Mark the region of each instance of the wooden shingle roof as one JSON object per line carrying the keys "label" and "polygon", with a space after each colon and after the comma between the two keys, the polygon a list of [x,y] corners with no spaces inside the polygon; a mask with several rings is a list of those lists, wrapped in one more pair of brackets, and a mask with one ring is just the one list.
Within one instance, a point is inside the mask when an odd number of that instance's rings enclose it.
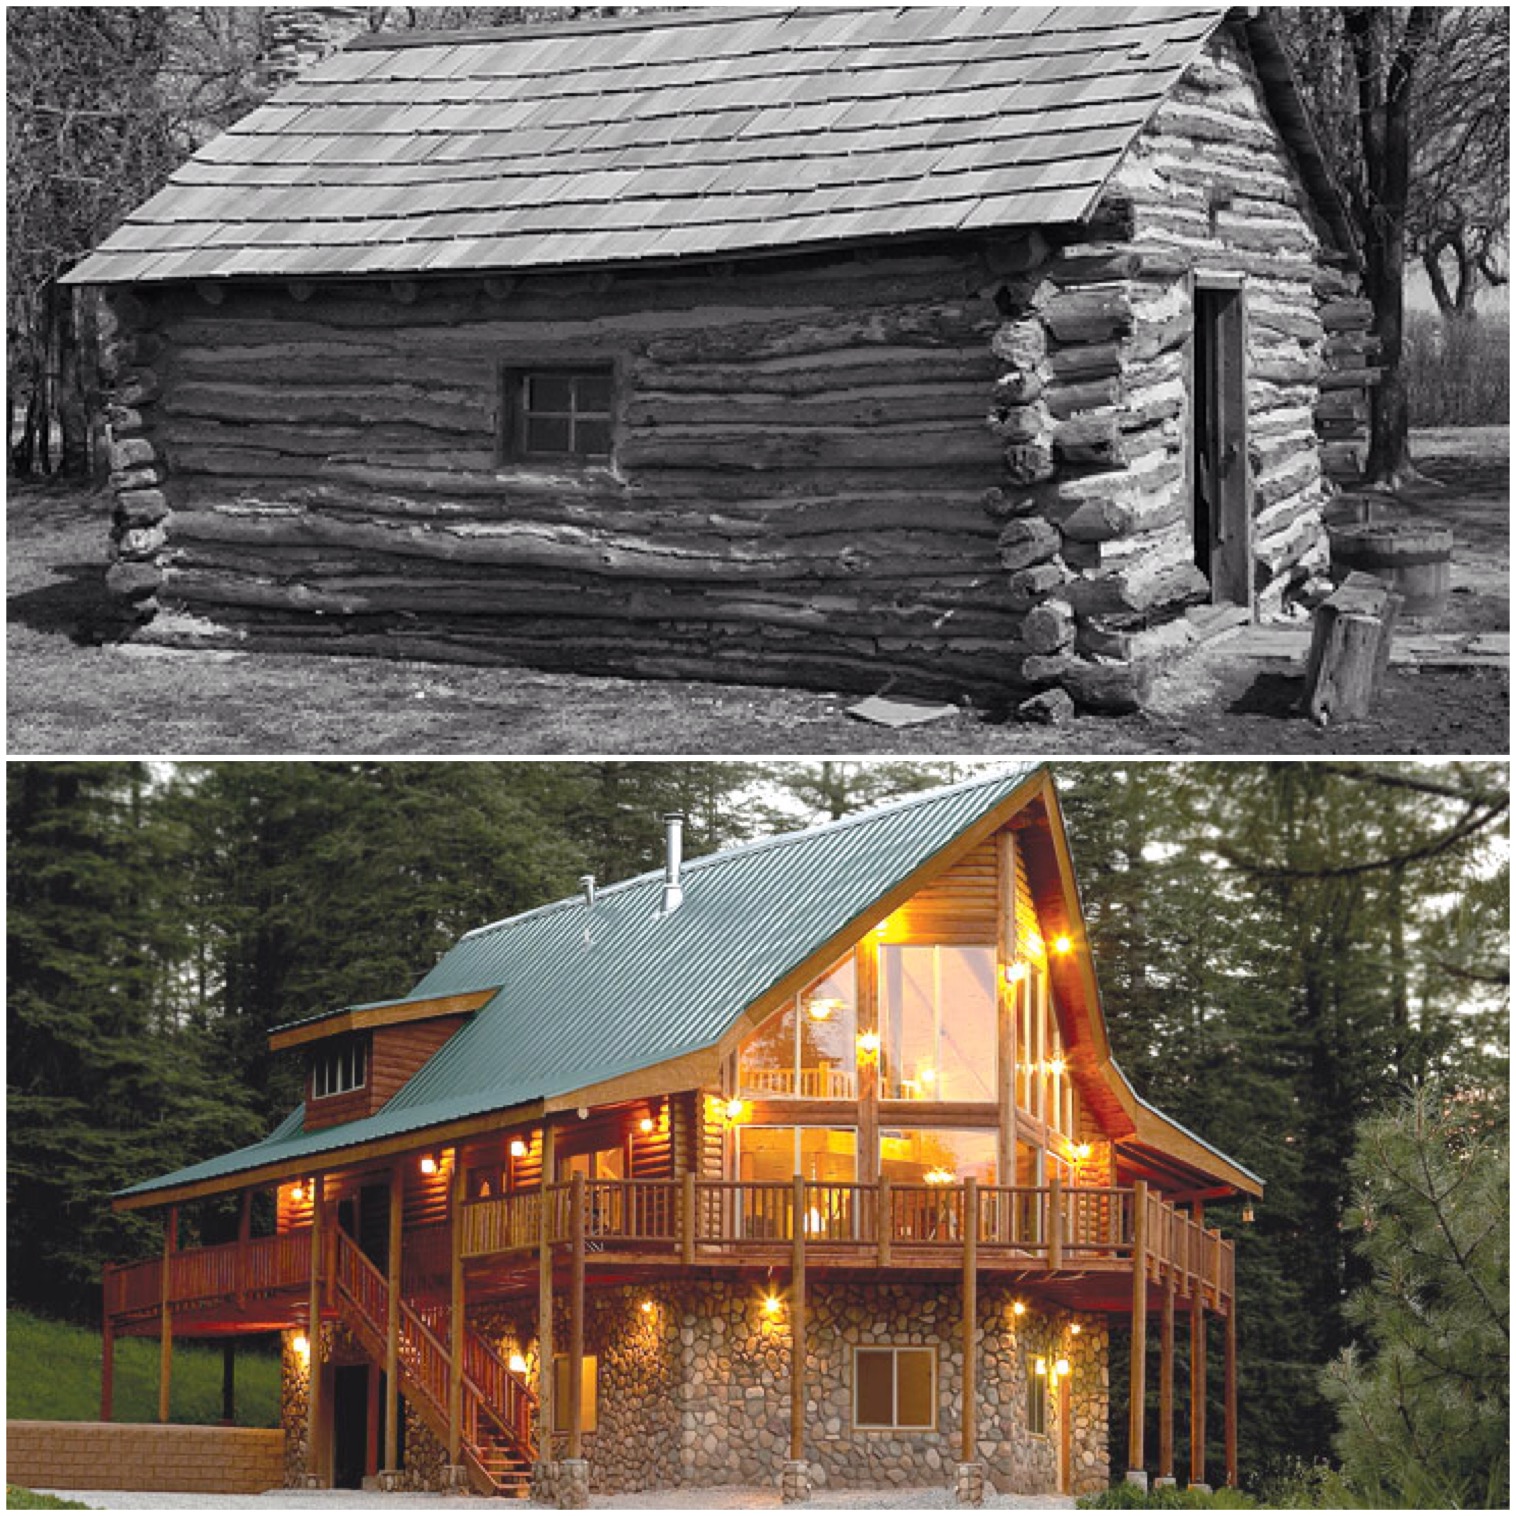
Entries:
{"label": "wooden shingle roof", "polygon": [[1220,8],[1015,6],[690,11],[478,34],[423,32],[363,39],[316,67],[199,152],[70,276],[70,283],[101,283],[256,277],[392,276],[657,261],[1084,220],[1122,154],[1225,16]]}

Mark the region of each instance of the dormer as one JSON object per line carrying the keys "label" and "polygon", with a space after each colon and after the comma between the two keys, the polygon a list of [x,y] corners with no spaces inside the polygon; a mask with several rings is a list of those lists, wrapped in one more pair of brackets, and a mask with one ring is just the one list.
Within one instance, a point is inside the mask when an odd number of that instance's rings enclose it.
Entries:
{"label": "dormer", "polygon": [[298,1047],[305,1056],[305,1131],[322,1130],[376,1114],[497,991],[492,988],[440,997],[383,1002],[352,1006],[278,1028],[269,1037],[274,1052]]}

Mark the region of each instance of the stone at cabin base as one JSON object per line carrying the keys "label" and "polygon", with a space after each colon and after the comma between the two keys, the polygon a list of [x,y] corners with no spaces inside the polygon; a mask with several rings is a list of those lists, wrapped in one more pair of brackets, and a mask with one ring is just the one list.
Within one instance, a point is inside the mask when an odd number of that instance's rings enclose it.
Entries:
{"label": "stone at cabin base", "polygon": [[811,1487],[808,1461],[804,1460],[786,1460],[781,1471],[780,1486],[781,1503],[785,1504],[802,1503],[809,1499]]}
{"label": "stone at cabin base", "polygon": [[1124,1481],[1143,1490],[1148,1490],[1148,1476],[1145,1470],[1128,1470],[1124,1476]]}
{"label": "stone at cabin base", "polygon": [[590,1493],[589,1466],[586,1459],[563,1459],[558,1466],[557,1506],[561,1509],[581,1509],[588,1506]]}
{"label": "stone at cabin base", "polygon": [[955,1469],[954,1500],[958,1505],[983,1506],[986,1487],[986,1466],[981,1462],[959,1462]]}

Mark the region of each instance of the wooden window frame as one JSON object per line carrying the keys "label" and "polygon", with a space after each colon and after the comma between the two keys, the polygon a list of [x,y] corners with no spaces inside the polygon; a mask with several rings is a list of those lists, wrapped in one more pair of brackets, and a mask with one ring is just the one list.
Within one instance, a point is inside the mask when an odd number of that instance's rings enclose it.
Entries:
{"label": "wooden window frame", "polygon": [[[920,1344],[862,1343],[853,1345],[851,1362],[852,1374],[851,1414],[853,1430],[858,1432],[907,1433],[925,1434],[937,1431],[940,1419],[939,1392],[940,1377],[938,1348]],[[860,1384],[858,1357],[860,1352],[889,1353],[892,1359],[891,1374],[891,1396],[893,1421],[889,1423],[867,1423],[860,1419],[858,1400]],[[899,1387],[899,1359],[902,1354],[925,1355],[930,1365],[930,1387],[931,1421],[926,1424],[901,1424],[898,1419]]]}
{"label": "wooden window frame", "polygon": [[[524,465],[554,465],[587,468],[611,468],[614,456],[616,435],[618,377],[615,365],[609,362],[548,362],[542,363],[510,361],[499,366],[499,402],[496,453],[497,466]],[[566,451],[530,451],[527,446],[527,421],[532,414],[525,405],[526,386],[533,377],[546,375],[604,379],[611,389],[606,411],[578,411],[576,395],[567,413],[546,413],[568,417],[572,444],[580,419],[604,421],[609,435],[607,452],[578,451],[572,446]]]}
{"label": "wooden window frame", "polygon": [[[316,1050],[312,1059],[310,1082],[311,1097],[313,1101],[349,1094],[368,1086],[370,1066],[367,1038],[355,1038],[339,1046]],[[350,1079],[343,1083],[341,1077],[343,1063],[350,1065]],[[332,1073],[324,1081],[321,1075],[329,1069]]]}
{"label": "wooden window frame", "polygon": [[[568,1436],[570,1354],[555,1352],[552,1363],[553,1381],[553,1436]],[[588,1435],[598,1430],[598,1354],[585,1353],[582,1360],[581,1405],[581,1433]]]}

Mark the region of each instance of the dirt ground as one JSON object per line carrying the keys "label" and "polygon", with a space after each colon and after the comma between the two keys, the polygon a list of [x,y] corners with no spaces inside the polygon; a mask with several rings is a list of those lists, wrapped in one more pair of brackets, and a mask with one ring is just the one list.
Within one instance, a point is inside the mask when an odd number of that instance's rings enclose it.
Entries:
{"label": "dirt ground", "polygon": [[[1361,723],[1319,729],[1295,712],[1303,681],[1298,659],[1258,654],[1245,633],[1180,662],[1161,678],[1151,710],[1128,717],[1081,716],[1057,728],[997,719],[967,707],[929,725],[896,732],[862,723],[846,714],[858,696],[785,689],[569,676],[531,670],[228,651],[177,651],[90,641],[103,604],[109,498],[59,487],[13,488],[8,499],[8,751],[12,754],[786,754],[1331,754],[1340,753],[1505,755],[1509,750],[1509,667],[1392,666],[1374,716]],[[1438,632],[1505,634],[1509,628],[1509,434],[1506,427],[1418,433],[1416,457],[1437,484],[1385,509],[1456,532],[1452,602]]]}

